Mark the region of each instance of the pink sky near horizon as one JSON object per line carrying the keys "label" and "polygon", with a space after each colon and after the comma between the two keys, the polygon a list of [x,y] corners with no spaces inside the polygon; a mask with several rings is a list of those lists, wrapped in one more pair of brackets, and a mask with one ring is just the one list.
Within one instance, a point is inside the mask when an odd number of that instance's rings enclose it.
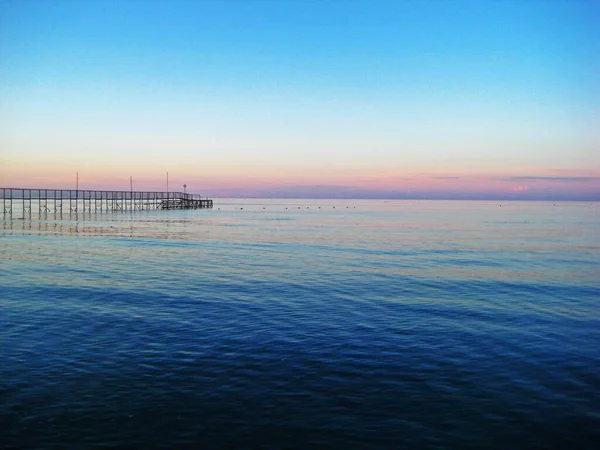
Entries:
{"label": "pink sky near horizon", "polygon": [[[319,173],[280,172],[236,169],[222,169],[220,173],[197,174],[195,169],[169,170],[169,191],[183,191],[183,184],[187,184],[187,191],[218,197],[256,196],[278,197],[295,196],[294,189],[300,195],[327,197],[329,192],[331,197],[377,197],[378,193],[385,198],[396,195],[400,198],[416,196],[453,196],[457,198],[479,197],[483,196],[536,199],[554,195],[563,198],[600,199],[600,170],[566,170],[562,169],[530,171],[471,173],[390,171],[381,173],[370,171],[359,173],[353,170],[323,171]],[[68,163],[65,167],[49,165],[35,169],[31,167],[14,167],[9,171],[1,170],[2,187],[46,188],[53,189],[75,189],[77,169]],[[117,167],[85,167],[79,171],[79,188],[95,190],[130,190],[130,177]],[[157,171],[153,167],[145,170],[132,171],[134,190],[153,191],[164,191],[167,187],[167,171]]]}

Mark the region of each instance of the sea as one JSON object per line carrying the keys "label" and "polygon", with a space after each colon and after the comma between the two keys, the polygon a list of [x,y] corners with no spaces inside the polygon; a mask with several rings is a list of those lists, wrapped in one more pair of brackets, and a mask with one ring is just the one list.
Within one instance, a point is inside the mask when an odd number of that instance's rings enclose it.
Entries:
{"label": "sea", "polygon": [[533,448],[597,449],[600,444],[600,202],[439,201],[216,199],[214,209],[167,211],[136,211],[0,217],[0,449],[166,448],[223,449],[404,448],[514,449]]}

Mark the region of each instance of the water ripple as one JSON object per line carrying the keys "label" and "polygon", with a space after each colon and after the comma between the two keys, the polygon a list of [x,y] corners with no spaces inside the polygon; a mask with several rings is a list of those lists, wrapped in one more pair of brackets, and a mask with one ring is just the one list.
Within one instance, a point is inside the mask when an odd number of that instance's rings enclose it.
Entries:
{"label": "water ripple", "polygon": [[0,234],[1,277],[0,282],[1,329],[0,444],[3,448],[123,447],[198,448],[416,447],[421,448],[592,448],[600,439],[600,311],[598,302],[599,226],[587,204],[569,204],[556,208],[516,203],[500,210],[482,202],[402,203],[358,202],[355,209],[333,209],[329,203],[293,204],[286,213],[281,203],[231,202],[218,211],[124,214],[109,214],[85,219],[3,224]]}

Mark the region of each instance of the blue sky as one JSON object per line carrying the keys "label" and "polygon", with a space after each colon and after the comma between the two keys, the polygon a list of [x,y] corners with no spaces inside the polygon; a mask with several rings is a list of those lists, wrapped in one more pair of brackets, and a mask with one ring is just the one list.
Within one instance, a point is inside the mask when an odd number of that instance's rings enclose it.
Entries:
{"label": "blue sky", "polygon": [[[318,192],[322,197],[350,189],[356,196],[396,193],[400,197],[414,193],[480,197],[487,193],[541,197],[555,191],[581,198],[600,197],[600,26],[600,3],[556,1],[405,2],[297,1],[145,2],[135,0],[110,2],[0,1],[0,145],[2,185],[69,185],[76,169],[90,187],[114,187],[133,174],[142,187],[158,188],[166,172],[202,192],[268,195],[272,192]],[[538,177],[526,187],[514,183],[516,177]],[[559,181],[566,176],[579,181],[567,183]]]}

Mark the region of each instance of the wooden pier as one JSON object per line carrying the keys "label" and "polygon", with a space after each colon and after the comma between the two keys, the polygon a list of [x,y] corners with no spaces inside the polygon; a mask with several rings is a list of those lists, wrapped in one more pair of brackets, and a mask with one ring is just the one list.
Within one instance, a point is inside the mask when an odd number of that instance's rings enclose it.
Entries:
{"label": "wooden pier", "polygon": [[30,215],[37,211],[39,215],[51,213],[63,213],[125,211],[132,211],[157,209],[161,210],[184,209],[200,209],[213,207],[213,200],[198,195],[179,192],[116,191],[43,189],[13,188],[0,188],[0,203],[2,204],[4,217],[19,213]]}

